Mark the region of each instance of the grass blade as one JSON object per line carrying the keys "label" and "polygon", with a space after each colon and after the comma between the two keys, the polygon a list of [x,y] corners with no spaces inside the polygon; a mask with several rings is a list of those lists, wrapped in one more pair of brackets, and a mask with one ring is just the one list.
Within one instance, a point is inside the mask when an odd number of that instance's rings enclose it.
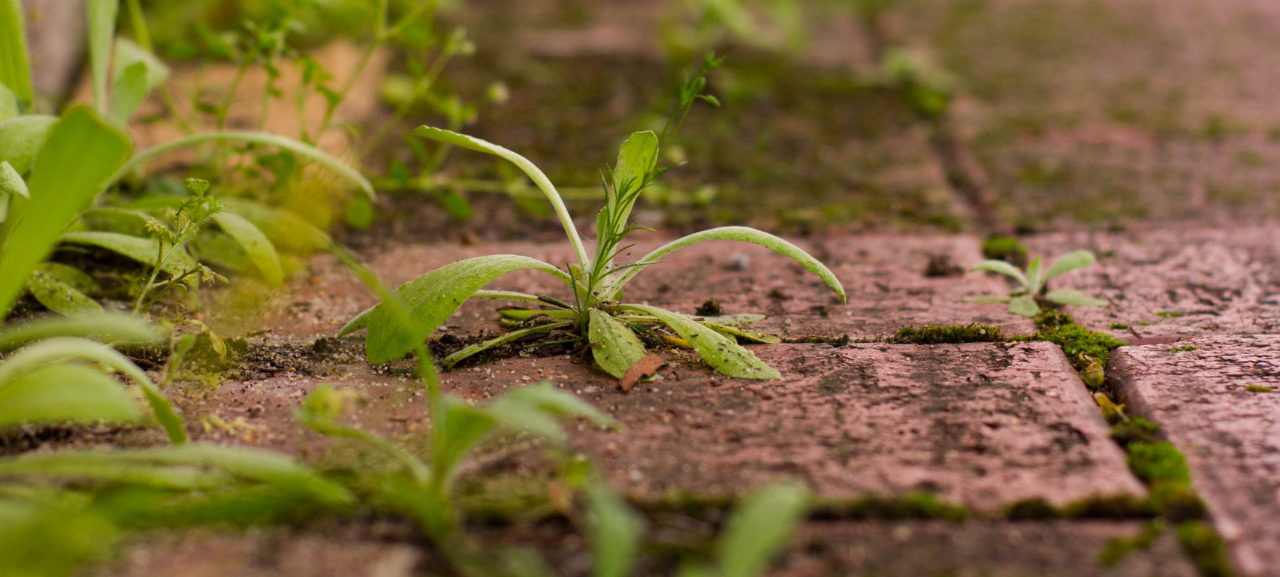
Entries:
{"label": "grass blade", "polygon": [[112,48],[115,35],[115,28],[120,0],[85,0],[86,4],[89,39],[89,48],[92,77],[92,86],[94,109],[104,116],[108,113],[107,89],[111,62]]}
{"label": "grass blade", "polygon": [[643,520],[604,483],[591,485],[586,491],[588,506],[588,522],[594,560],[594,577],[626,577],[632,573],[644,528]]}
{"label": "grass blade", "polygon": [[548,332],[571,326],[573,322],[560,322],[546,324],[508,332],[498,337],[466,347],[450,355],[441,361],[441,366],[446,369],[450,369],[458,363],[476,354],[520,339],[530,335]]}
{"label": "grass blade", "polygon": [[12,91],[18,100],[29,104],[33,99],[29,54],[27,39],[25,14],[20,0],[0,0],[0,83]]}
{"label": "grass blade", "polygon": [[764,572],[773,558],[787,545],[796,527],[807,511],[807,496],[804,488],[796,484],[775,484],[763,488],[748,496],[733,514],[717,547],[717,555],[721,577],[756,577]]}
{"label": "grass blade", "polygon": [[110,313],[89,317],[76,319],[66,318],[42,318],[20,324],[5,326],[0,332],[0,352],[6,352],[30,342],[56,337],[85,337],[106,342],[151,342],[163,337],[154,326],[131,316]]}

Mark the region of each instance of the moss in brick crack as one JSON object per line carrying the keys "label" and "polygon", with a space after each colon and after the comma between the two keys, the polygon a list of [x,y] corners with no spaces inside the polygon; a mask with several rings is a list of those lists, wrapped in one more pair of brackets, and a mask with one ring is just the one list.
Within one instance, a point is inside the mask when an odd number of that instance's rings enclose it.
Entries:
{"label": "moss in brick crack", "polygon": [[1225,543],[1210,524],[1197,521],[1189,521],[1179,525],[1177,529],[1178,537],[1184,551],[1190,558],[1202,577],[1229,577],[1235,574],[1232,565]]}
{"label": "moss in brick crack", "polygon": [[1144,482],[1151,483],[1162,481],[1179,481],[1185,483],[1189,482],[1190,476],[1184,457],[1172,444],[1165,442],[1143,443],[1131,443],[1127,448],[1128,452],[1128,464],[1136,476]]}
{"label": "moss in brick crack", "polygon": [[1155,511],[1148,501],[1127,495],[1116,495],[1112,496],[1096,496],[1073,502],[1061,507],[1056,507],[1043,499],[1037,498],[1020,501],[1004,508],[1002,517],[1013,521],[1051,519],[1123,519],[1146,518],[1154,516]]}
{"label": "moss in brick crack", "polygon": [[1151,444],[1159,441],[1160,426],[1141,417],[1134,417],[1128,420],[1115,424],[1111,430],[1111,438],[1123,447],[1127,447],[1132,444],[1139,443]]}
{"label": "moss in brick crack", "polygon": [[930,493],[911,493],[894,498],[869,497],[851,501],[821,501],[813,505],[812,514],[815,518],[848,519],[899,520],[912,519],[939,519],[957,522],[966,520],[969,516],[968,510],[963,507],[942,502]]}
{"label": "moss in brick crack", "polygon": [[1077,324],[1068,324],[1052,330],[1042,330],[1026,340],[1048,341],[1058,345],[1077,370],[1085,370],[1095,360],[1103,366],[1107,364],[1111,351],[1122,346],[1128,346],[1127,342],[1116,339],[1106,334],[1090,330]]}
{"label": "moss in brick crack", "polygon": [[1053,519],[1061,516],[1059,510],[1044,499],[1036,498],[1017,502],[1005,508],[1004,513],[1004,517],[1010,520],[1022,520]]}
{"label": "moss in brick crack", "polygon": [[1109,567],[1117,565],[1130,553],[1136,550],[1147,550],[1153,545],[1166,528],[1166,524],[1161,520],[1155,520],[1145,525],[1139,534],[1130,538],[1118,538],[1110,540],[1099,553],[1098,558],[1099,563]]}
{"label": "moss in brick crack", "polygon": [[889,338],[888,342],[899,344],[919,344],[923,345],[944,344],[956,344],[980,342],[1003,342],[1007,340],[999,328],[986,325],[978,325],[958,325],[950,326],[932,325],[921,327],[904,327],[899,329],[895,335]]}
{"label": "moss in brick crack", "polygon": [[1176,347],[1171,350],[1172,353],[1176,353],[1194,351],[1199,349],[1200,347],[1192,345],[1183,345],[1185,346]]}
{"label": "moss in brick crack", "polygon": [[1004,236],[994,236],[983,243],[981,248],[983,256],[989,259],[1003,260],[1020,268],[1025,267],[1028,261],[1028,250],[1026,246],[1015,238]]}
{"label": "moss in brick crack", "polygon": [[1267,386],[1260,385],[1252,384],[1245,387],[1246,392],[1261,393],[1269,393],[1274,392],[1274,388]]}
{"label": "moss in brick crack", "polygon": [[1037,329],[1042,332],[1047,331],[1055,331],[1065,326],[1075,324],[1074,319],[1070,316],[1062,311],[1051,309],[1044,309],[1034,318]]}
{"label": "moss in brick crack", "polygon": [[1112,330],[1124,330],[1129,328],[1129,325],[1121,323],[1111,323],[1109,327]]}

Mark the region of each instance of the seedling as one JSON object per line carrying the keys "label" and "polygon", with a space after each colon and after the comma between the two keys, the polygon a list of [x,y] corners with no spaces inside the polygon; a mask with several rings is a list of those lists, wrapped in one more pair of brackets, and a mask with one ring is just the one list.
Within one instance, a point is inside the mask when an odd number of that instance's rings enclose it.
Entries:
{"label": "seedling", "polygon": [[[341,336],[367,327],[366,352],[369,362],[380,363],[403,357],[444,322],[466,299],[479,298],[514,300],[550,306],[546,311],[511,311],[503,316],[532,324],[458,352],[441,362],[447,368],[474,354],[526,336],[560,330],[572,331],[577,341],[588,345],[598,366],[618,379],[647,353],[636,333],[653,334],[661,324],[678,334],[666,341],[694,348],[713,368],[729,376],[753,379],[776,379],[781,375],[735,341],[777,342],[776,337],[738,327],[764,317],[694,317],[647,305],[620,302],[624,287],[638,274],[670,253],[696,243],[711,240],[734,240],[759,244],[793,259],[825,282],[845,302],[845,291],[833,273],[813,257],[781,238],[746,227],[721,227],[677,239],[626,265],[615,262],[630,246],[622,243],[636,228],[627,221],[641,190],[666,169],[656,167],[664,140],[652,131],[636,132],[622,145],[617,162],[605,180],[606,206],[597,214],[595,253],[589,254],[559,193],[543,172],[523,156],[490,142],[446,130],[423,126],[414,135],[504,158],[523,170],[545,194],[564,228],[577,260],[563,268],[525,256],[497,255],[472,258],[441,267],[401,286],[395,292],[415,323],[411,330],[403,330],[383,302],[359,315],[340,331]],[[485,291],[482,287],[503,274],[524,269],[538,270],[559,279],[571,290],[572,302],[551,296],[504,291]],[[700,93],[706,82],[701,74],[681,87],[680,105],[663,132],[677,130],[695,99],[711,99]],[[703,72],[716,63],[709,55]]]}
{"label": "seedling", "polygon": [[1086,296],[1077,290],[1058,290],[1046,291],[1049,280],[1062,274],[1089,266],[1096,260],[1093,254],[1086,250],[1077,250],[1060,257],[1047,270],[1043,270],[1041,259],[1037,257],[1028,264],[1025,273],[1006,261],[1000,260],[986,260],[972,267],[970,271],[976,270],[993,272],[1010,277],[1018,283],[1018,287],[1008,296],[991,295],[965,297],[964,301],[978,303],[991,302],[1008,303],[1010,313],[1033,318],[1041,312],[1041,306],[1106,306],[1108,302]]}

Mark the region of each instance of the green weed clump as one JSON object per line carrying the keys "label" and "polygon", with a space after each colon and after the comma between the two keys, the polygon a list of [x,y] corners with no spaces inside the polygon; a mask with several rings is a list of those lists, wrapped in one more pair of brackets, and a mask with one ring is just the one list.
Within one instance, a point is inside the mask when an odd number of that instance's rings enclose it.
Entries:
{"label": "green weed clump", "polygon": [[1083,371],[1095,365],[1103,367],[1107,364],[1111,351],[1123,346],[1128,346],[1127,342],[1116,339],[1106,334],[1094,331],[1080,325],[1071,323],[1049,330],[1041,330],[1029,339],[1051,342],[1060,346],[1077,370]]}
{"label": "green weed clump", "polygon": [[923,345],[972,343],[981,342],[1006,342],[1006,338],[998,327],[974,324],[976,325],[932,325],[921,327],[902,327],[887,341],[896,344],[918,344]]}

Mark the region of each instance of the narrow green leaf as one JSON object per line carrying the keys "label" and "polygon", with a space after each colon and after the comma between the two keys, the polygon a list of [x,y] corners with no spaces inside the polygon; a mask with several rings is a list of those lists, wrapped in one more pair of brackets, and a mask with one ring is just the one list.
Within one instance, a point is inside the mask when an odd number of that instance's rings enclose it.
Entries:
{"label": "narrow green leaf", "polygon": [[29,453],[12,459],[0,460],[0,477],[89,480],[104,483],[122,483],[132,485],[181,490],[212,489],[232,483],[235,479],[225,474],[211,473],[190,468],[162,467],[126,459],[115,459],[124,451],[68,451],[48,454],[37,454]]}
{"label": "narrow green leaf", "polygon": [[[635,132],[622,145],[612,174],[613,198],[609,199],[609,212],[615,216],[615,221],[621,226],[625,226],[631,210],[638,195],[633,196],[625,206],[619,206],[615,204],[625,199],[616,198],[621,194],[626,193],[633,194],[643,186],[648,176],[655,168],[658,160],[659,142],[655,133],[651,131]],[[620,231],[611,231],[615,234]]]}
{"label": "narrow green leaf", "polygon": [[18,100],[29,103],[33,100],[29,54],[27,39],[25,14],[20,0],[0,0],[0,83],[12,91]]}
{"label": "narrow green leaf", "polygon": [[230,197],[221,199],[228,211],[238,214],[257,226],[280,252],[307,254],[325,249],[330,246],[331,240],[328,235],[295,213],[286,209],[270,206],[243,198]]}
{"label": "narrow green leaf", "polygon": [[626,577],[632,573],[645,524],[638,514],[634,511],[604,483],[597,483],[587,487],[588,514],[587,518],[594,561],[593,576],[598,577]]}
{"label": "narrow green leaf", "polygon": [[722,334],[731,337],[737,337],[764,344],[776,344],[781,342],[781,338],[775,335],[728,325],[723,325],[707,321],[703,321],[700,323]]}
{"label": "narrow green leaf", "polygon": [[735,327],[743,325],[753,324],[763,320],[767,317],[762,314],[738,314],[736,315],[708,316],[704,317],[694,317],[699,322],[708,322],[723,326]]}
{"label": "narrow green leaf", "polygon": [[616,378],[621,379],[628,369],[645,356],[646,352],[644,346],[628,325],[613,318],[613,316],[593,307],[589,312],[589,338],[594,359],[603,370]]}
{"label": "narrow green leaf", "polygon": [[990,259],[982,262],[970,268],[969,271],[985,271],[998,273],[1015,279],[1022,287],[1026,288],[1030,287],[1027,277],[1019,270],[1008,262],[1002,260]]}
{"label": "narrow green leaf", "polygon": [[788,545],[792,534],[807,512],[807,492],[802,486],[795,484],[773,484],[758,490],[748,496],[732,515],[716,548],[721,577],[755,577],[764,573],[775,556]]}
{"label": "narrow green leaf", "polygon": [[1107,301],[1089,297],[1079,291],[1073,290],[1054,290],[1047,292],[1044,296],[1045,299],[1058,304],[1072,306],[1106,307],[1109,303]]}
{"label": "narrow green leaf", "polygon": [[780,373],[729,338],[718,333],[681,315],[655,307],[644,305],[626,304],[618,307],[636,311],[656,317],[663,323],[675,330],[683,339],[696,349],[709,364],[721,373],[733,377],[761,380],[771,380],[780,378]]}
{"label": "narrow green leaf", "polygon": [[128,68],[139,63],[143,64],[147,72],[145,85],[148,92],[163,84],[170,77],[170,71],[164,62],[138,43],[126,38],[119,37],[114,40],[114,69],[113,82],[119,82]]}
{"label": "narrow green leaf", "polygon": [[248,255],[268,285],[273,288],[281,284],[283,276],[279,258],[274,246],[261,230],[249,221],[235,213],[223,211],[212,215],[211,219],[226,233],[234,239]]}
{"label": "narrow green leaf", "polygon": [[1085,250],[1078,250],[1069,253],[1057,259],[1045,274],[1044,278],[1046,281],[1062,274],[1075,270],[1089,266],[1097,260],[1091,251]]}
{"label": "narrow green leaf", "polygon": [[73,421],[88,422],[103,421],[115,423],[136,422],[143,416],[133,398],[117,380],[98,371],[81,365],[62,364],[42,367],[0,388],[0,428],[25,422],[38,423]]}
{"label": "narrow green leaf", "polygon": [[477,442],[496,427],[495,419],[480,408],[470,406],[461,399],[451,395],[441,395],[440,400],[441,409],[437,411],[439,422],[431,439],[432,447],[432,472],[444,489],[448,489],[457,473],[458,467]]}
{"label": "narrow green leaf", "polygon": [[119,0],[85,0],[89,38],[89,46],[94,108],[101,114],[106,115],[108,111],[107,91],[111,61],[112,47],[115,36],[115,28],[119,5]]}
{"label": "narrow green leaf", "polygon": [[54,275],[37,269],[32,274],[28,286],[31,293],[40,303],[50,310],[67,317],[85,317],[103,314],[102,306],[76,287],[60,279]]}
{"label": "narrow green leaf", "polygon": [[[63,243],[93,246],[111,251],[146,265],[154,266],[159,256],[159,241],[154,238],[143,238],[117,233],[93,231],[74,231],[65,233],[58,238]],[[183,250],[174,251],[162,269],[167,273],[175,276],[181,274],[183,265],[188,268],[195,266],[195,261]]]}
{"label": "narrow green leaf", "polygon": [[276,147],[291,152],[325,167],[355,184],[371,199],[376,196],[373,186],[367,179],[356,170],[320,149],[302,142],[267,132],[245,131],[218,131],[187,136],[169,141],[136,154],[110,178],[104,187],[113,184],[134,170],[144,165],[150,160],[173,150],[209,142],[246,142]]}
{"label": "narrow green leaf", "polygon": [[[19,116],[20,112],[17,96],[2,82],[0,82],[0,123]],[[0,0],[0,2],[6,2],[10,0]],[[0,7],[0,11],[2,11],[3,7]]]}
{"label": "narrow green leaf", "polygon": [[966,296],[962,298],[962,302],[973,303],[1009,303],[1013,297],[996,295],[978,295],[976,296]]}
{"label": "narrow green leaf", "polygon": [[0,122],[0,160],[9,162],[18,174],[24,174],[30,170],[36,158],[54,126],[58,121],[58,117],[43,115],[28,115],[13,118]]}
{"label": "narrow green leaf", "polygon": [[19,350],[8,357],[0,365],[0,390],[13,381],[49,364],[78,359],[94,362],[110,368],[127,376],[139,384],[157,419],[164,428],[173,443],[180,444],[186,442],[186,434],[182,422],[163,393],[147,375],[130,360],[107,346],[82,338],[55,337],[43,340]]}
{"label": "narrow green leaf", "polygon": [[1042,258],[1036,257],[1028,264],[1026,272],[1027,284],[1027,292],[1032,295],[1039,294],[1040,290],[1047,279],[1042,276],[1043,269]]}
{"label": "narrow green leaf", "polygon": [[450,369],[460,362],[483,351],[498,347],[534,334],[544,333],[571,326],[573,322],[561,322],[557,323],[550,323],[522,329],[510,331],[498,337],[468,346],[450,355],[441,361],[441,366],[446,369]]}
{"label": "narrow green leaf", "polygon": [[1040,312],[1040,308],[1033,297],[1029,295],[1023,295],[1010,299],[1008,311],[1021,316],[1030,317],[1034,317]]}
{"label": "narrow green leaf", "polygon": [[747,242],[763,246],[798,262],[807,270],[819,276],[840,298],[842,302],[846,302],[845,292],[839,280],[827,267],[795,245],[771,234],[745,227],[721,227],[689,235],[666,244],[637,261],[636,266],[626,269],[616,281],[611,282],[609,288],[605,293],[612,299],[641,269],[657,262],[664,256],[682,248],[701,242],[713,240],[725,240]]}
{"label": "narrow green leaf", "polygon": [[547,197],[563,226],[574,249],[580,265],[585,266],[591,263],[580,237],[559,193],[544,173],[526,158],[510,150],[487,141],[447,130],[422,125],[412,133],[417,136],[475,151],[496,155],[514,164],[528,176]]}
{"label": "narrow green leaf", "polygon": [[78,319],[46,317],[20,323],[6,325],[0,329],[0,352],[6,352],[25,344],[47,338],[75,336],[88,338],[105,342],[152,342],[160,339],[164,336],[153,325],[131,316],[120,314],[108,313],[102,315]]}
{"label": "narrow green leaf", "polygon": [[308,493],[322,502],[333,504],[349,504],[355,501],[354,497],[344,488],[324,478],[288,456],[266,450],[247,447],[226,447],[202,444],[182,445],[105,453],[110,458],[124,462],[207,467],[228,472],[238,477],[290,488]]}
{"label": "narrow green leaf", "polygon": [[145,101],[148,91],[146,85],[147,72],[144,63],[134,63],[124,71],[113,85],[110,107],[110,117],[121,127],[126,126],[135,111]]}
{"label": "narrow green leaf", "polygon": [[25,285],[31,270],[50,253],[60,233],[103,187],[105,180],[128,157],[129,143],[124,136],[101,121],[87,108],[77,107],[70,110],[54,127],[41,149],[28,184],[31,200],[13,208],[0,231],[0,315],[4,315]]}
{"label": "narrow green leaf", "polygon": [[368,360],[375,364],[401,358],[433,332],[466,300],[476,291],[498,277],[517,270],[530,269],[546,272],[568,283],[573,282],[567,273],[539,260],[515,255],[491,255],[459,261],[434,270],[406,283],[394,291],[400,298],[412,318],[417,324],[412,331],[406,331],[387,305],[379,305],[369,314],[366,347]]}

